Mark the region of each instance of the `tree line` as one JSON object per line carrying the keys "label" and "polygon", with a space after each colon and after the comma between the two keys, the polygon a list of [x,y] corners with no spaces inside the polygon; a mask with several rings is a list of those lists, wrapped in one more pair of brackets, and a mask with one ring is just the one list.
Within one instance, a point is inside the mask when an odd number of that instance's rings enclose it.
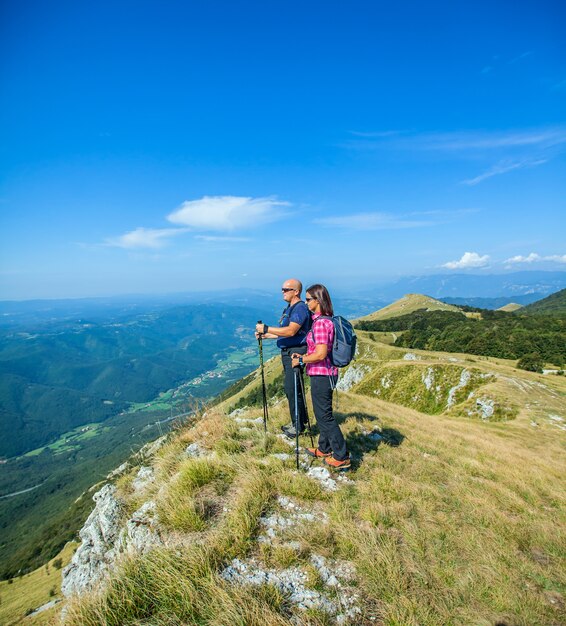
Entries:
{"label": "tree line", "polygon": [[457,352],[511,359],[536,356],[540,363],[548,362],[560,367],[566,362],[566,317],[552,317],[540,315],[520,315],[497,311],[478,309],[473,309],[482,314],[480,319],[467,318],[459,312],[429,311],[422,309],[405,315],[390,319],[358,322],[356,328],[369,331],[403,331],[394,344],[395,346],[436,351]]}

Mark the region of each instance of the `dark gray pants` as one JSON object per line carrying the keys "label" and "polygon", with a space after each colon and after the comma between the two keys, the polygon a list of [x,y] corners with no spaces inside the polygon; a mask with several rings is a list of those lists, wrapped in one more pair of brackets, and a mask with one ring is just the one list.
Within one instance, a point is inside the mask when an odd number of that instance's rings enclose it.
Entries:
{"label": "dark gray pants", "polygon": [[311,394],[316,421],[320,432],[318,447],[323,453],[331,453],[335,459],[341,461],[348,458],[348,453],[345,440],[339,426],[334,418],[332,410],[332,404],[333,388],[337,380],[333,378],[332,385],[328,376],[315,375],[310,377],[311,387]]}
{"label": "dark gray pants", "polygon": [[[294,375],[291,356],[294,353],[306,355],[307,349],[306,345],[282,349],[281,355],[284,371],[284,388],[286,396],[288,400],[291,420],[291,424],[295,425],[295,390]],[[303,378],[302,368],[297,368],[299,371],[300,380],[297,381],[297,386],[300,430],[304,429],[306,425],[306,414],[305,405],[301,389]]]}

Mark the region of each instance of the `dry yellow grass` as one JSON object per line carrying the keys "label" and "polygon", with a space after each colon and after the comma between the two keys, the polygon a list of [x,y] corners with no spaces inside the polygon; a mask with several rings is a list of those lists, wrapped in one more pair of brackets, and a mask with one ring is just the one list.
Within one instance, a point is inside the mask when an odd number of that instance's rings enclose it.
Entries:
{"label": "dry yellow grass", "polygon": [[11,584],[7,581],[0,581],[0,624],[11,626],[19,623],[38,625],[53,623],[60,608],[60,605],[34,616],[26,617],[27,613],[54,600],[61,600],[61,570],[55,567],[55,563],[59,564],[59,558],[62,568],[68,564],[78,543],[68,543],[59,555],[40,568],[19,578],[15,578]]}

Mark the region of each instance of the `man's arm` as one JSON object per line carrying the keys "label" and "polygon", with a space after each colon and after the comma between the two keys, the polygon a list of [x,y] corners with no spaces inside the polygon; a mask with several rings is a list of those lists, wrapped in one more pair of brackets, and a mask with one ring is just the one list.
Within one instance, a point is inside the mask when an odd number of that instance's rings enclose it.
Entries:
{"label": "man's arm", "polygon": [[263,333],[264,328],[264,324],[256,324],[256,333],[262,334],[264,338],[276,338],[283,337],[281,338],[291,337],[295,336],[301,327],[298,323],[294,322],[290,322],[288,326],[282,327],[265,326],[266,333]]}

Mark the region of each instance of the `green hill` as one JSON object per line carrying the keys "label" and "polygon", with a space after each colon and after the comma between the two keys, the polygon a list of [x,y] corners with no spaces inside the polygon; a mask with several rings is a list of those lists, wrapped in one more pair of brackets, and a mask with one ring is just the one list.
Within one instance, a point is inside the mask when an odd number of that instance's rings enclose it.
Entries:
{"label": "green hill", "polygon": [[[297,472],[292,447],[277,435],[288,418],[286,405],[274,396],[269,411],[269,433],[264,437],[257,400],[261,380],[257,371],[235,385],[193,425],[175,431],[151,463],[157,478],[142,494],[131,486],[137,466],[116,482],[125,520],[144,502],[154,501],[166,547],[125,559],[99,593],[85,594],[68,604],[64,624],[75,626],[106,624],[236,624],[258,626],[294,623],[319,625],[340,623],[438,626],[442,624],[564,624],[564,537],[560,530],[566,523],[564,492],[566,425],[563,399],[566,392],[566,378],[516,370],[514,361],[393,347],[374,340],[370,332],[360,331],[358,358],[342,373],[337,411],[355,466],[345,480],[320,479],[321,463],[300,457],[307,467]],[[268,384],[281,376],[278,358],[265,364]],[[186,452],[188,444],[196,444],[200,456],[191,459]],[[249,406],[233,413],[235,405]]]}
{"label": "green hill", "polygon": [[375,312],[357,319],[360,321],[384,320],[407,314],[418,310],[433,311],[439,310],[441,311],[462,312],[457,306],[445,303],[428,296],[419,294],[407,294],[400,299],[385,307]]}
{"label": "green hill", "polygon": [[511,302],[497,309],[498,311],[509,312],[515,312],[525,307],[523,305],[512,302]]}
{"label": "green hill", "polygon": [[566,318],[566,288],[545,298],[527,306],[521,310],[521,314],[534,315],[545,315]]}

